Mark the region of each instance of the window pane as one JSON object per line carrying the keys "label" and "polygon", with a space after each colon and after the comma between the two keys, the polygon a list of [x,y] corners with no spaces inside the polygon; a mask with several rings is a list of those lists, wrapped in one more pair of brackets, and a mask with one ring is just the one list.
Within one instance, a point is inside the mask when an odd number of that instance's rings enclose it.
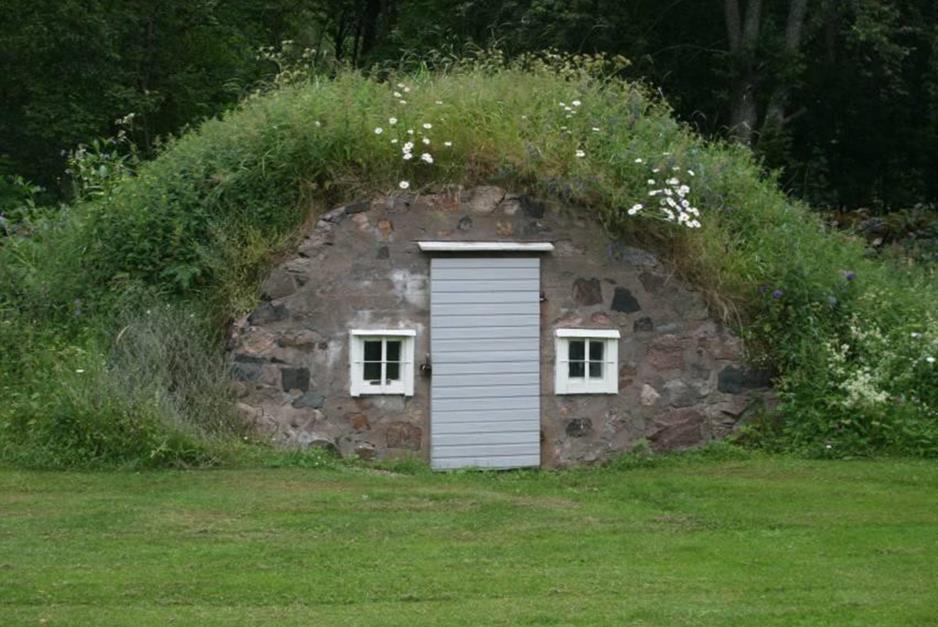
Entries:
{"label": "window pane", "polygon": [[363,376],[364,380],[380,383],[381,375],[381,362],[365,362],[363,368]]}
{"label": "window pane", "polygon": [[590,378],[603,378],[603,362],[589,362],[589,374]]}
{"label": "window pane", "polygon": [[589,357],[590,361],[603,361],[604,342],[598,341],[590,341],[589,346]]}
{"label": "window pane", "polygon": [[[364,361],[381,361],[381,348],[382,340],[366,340],[364,343]],[[379,374],[378,378],[380,378]]]}
{"label": "window pane", "polygon": [[398,340],[388,340],[386,346],[387,353],[386,357],[386,361],[391,362],[400,362],[401,346],[402,342]]}
{"label": "window pane", "polygon": [[388,362],[386,366],[386,377],[388,381],[396,381],[400,380],[400,362]]}
{"label": "window pane", "polygon": [[568,364],[569,375],[568,373],[569,378],[584,378],[584,362],[580,361],[578,362],[570,361]]}
{"label": "window pane", "polygon": [[585,356],[585,340],[569,340],[568,359],[570,361],[583,361]]}

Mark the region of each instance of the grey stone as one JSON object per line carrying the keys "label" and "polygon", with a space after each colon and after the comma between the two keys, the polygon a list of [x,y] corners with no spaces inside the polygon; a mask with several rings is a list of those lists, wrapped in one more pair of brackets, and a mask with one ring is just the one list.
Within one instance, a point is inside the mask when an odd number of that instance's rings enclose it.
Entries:
{"label": "grey stone", "polygon": [[637,333],[644,332],[650,332],[654,331],[654,324],[651,318],[647,316],[645,316],[636,320],[633,324],[633,331]]}
{"label": "grey stone", "polygon": [[572,437],[583,437],[588,435],[593,431],[592,421],[588,418],[578,418],[568,421],[566,428],[566,434]]}
{"label": "grey stone", "polygon": [[289,316],[289,311],[285,305],[281,304],[275,304],[268,302],[264,302],[252,312],[248,318],[248,322],[253,325],[259,325],[286,320]]}
{"label": "grey stone", "polygon": [[364,461],[371,461],[375,459],[376,455],[376,449],[373,444],[363,443],[356,446],[353,453],[360,459]]}
{"label": "grey stone", "polygon": [[680,408],[687,407],[695,404],[701,399],[701,395],[697,389],[680,379],[675,379],[667,382],[664,386],[664,395],[669,405]]}
{"label": "grey stone", "polygon": [[236,362],[231,365],[231,374],[237,379],[243,381],[256,381],[260,376],[262,369],[262,365],[258,363]]}
{"label": "grey stone", "polygon": [[588,306],[600,304],[603,302],[602,290],[600,282],[597,278],[586,279],[584,278],[579,278],[574,281],[573,288],[573,298],[576,303],[583,306]]}
{"label": "grey stone", "polygon": [[261,295],[264,300],[275,300],[289,295],[295,292],[298,286],[294,276],[289,272],[282,268],[278,268],[271,272],[271,273],[263,283],[261,287]]}
{"label": "grey stone", "polygon": [[657,257],[651,253],[644,250],[625,245],[620,242],[611,242],[608,248],[608,255],[615,260],[620,261],[629,266],[646,267],[654,267],[660,265]]}
{"label": "grey stone", "polygon": [[731,365],[724,368],[718,375],[718,391],[731,394],[737,394],[746,391],[770,386],[771,380],[771,374],[766,371],[752,369]]}
{"label": "grey stone", "polygon": [[254,355],[243,353],[237,353],[234,357],[234,361],[240,363],[262,364],[268,361],[261,357]]}
{"label": "grey stone", "polygon": [[471,212],[477,214],[490,214],[494,212],[505,196],[505,192],[501,188],[492,186],[482,186],[474,189],[468,202],[468,207]]}
{"label": "grey stone", "polygon": [[457,228],[462,231],[467,231],[471,229],[473,225],[473,221],[471,217],[467,216],[462,216],[458,223]]}
{"label": "grey stone", "polygon": [[632,313],[642,310],[640,305],[629,289],[621,287],[615,288],[611,308],[612,310],[627,313]]}
{"label": "grey stone", "polygon": [[350,215],[352,214],[364,212],[370,210],[371,206],[371,202],[367,200],[360,200],[345,206],[345,213]]}
{"label": "grey stone", "polygon": [[309,387],[310,373],[308,368],[304,367],[283,367],[281,370],[281,377],[282,389],[286,392],[297,389],[303,392],[307,391]]}
{"label": "grey stone", "polygon": [[382,246],[378,248],[376,256],[377,259],[390,259],[390,254],[388,246]]}
{"label": "grey stone", "polygon": [[654,406],[660,398],[660,395],[655,388],[650,385],[644,383],[640,395],[640,401],[642,405],[647,407]]}
{"label": "grey stone", "polygon": [[325,399],[323,395],[313,391],[307,391],[293,401],[291,405],[295,408],[306,408],[319,409],[324,405]]}

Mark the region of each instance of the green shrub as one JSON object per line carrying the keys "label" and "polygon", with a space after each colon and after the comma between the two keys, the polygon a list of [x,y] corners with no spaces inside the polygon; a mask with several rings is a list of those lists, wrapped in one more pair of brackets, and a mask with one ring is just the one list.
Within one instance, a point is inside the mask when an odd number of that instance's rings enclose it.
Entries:
{"label": "green shrub", "polygon": [[[209,121],[167,145],[162,155],[108,186],[106,195],[29,225],[29,237],[7,237],[0,246],[0,350],[4,350],[0,392],[13,400],[0,407],[3,441],[55,448],[73,446],[55,435],[54,425],[71,424],[76,442],[83,425],[94,432],[114,423],[114,445],[78,447],[89,458],[148,459],[159,436],[138,436],[148,444],[136,448],[120,438],[138,438],[129,425],[155,425],[152,433],[188,433],[194,442],[234,436],[220,393],[224,370],[217,339],[226,323],[254,302],[258,277],[300,224],[322,206],[376,193],[399,193],[399,181],[409,182],[409,194],[453,184],[494,183],[557,197],[598,216],[613,234],[669,255],[682,275],[705,290],[715,311],[734,323],[748,341],[754,362],[776,371],[783,417],[760,431],[774,446],[818,455],[887,452],[938,456],[938,372],[933,313],[938,307],[934,270],[901,268],[869,259],[860,240],[828,231],[806,208],[788,200],[741,147],[704,142],[672,119],[666,105],[649,97],[641,86],[606,79],[602,61],[524,58],[509,67],[492,55],[474,63],[456,63],[450,71],[389,76],[387,82],[347,71],[329,79],[311,78],[250,98],[221,119]],[[195,315],[189,337],[210,338],[179,363],[199,363],[197,353],[206,355],[206,366],[179,365],[179,372],[208,371],[214,402],[175,387],[183,378],[147,358],[173,329],[141,322],[155,300]],[[701,229],[677,229],[654,218],[653,207],[631,217],[629,209],[650,199],[646,179],[676,171],[690,182],[688,200],[701,209]],[[432,122],[434,164],[405,159],[390,137],[390,117],[397,117],[396,132]],[[98,366],[99,378],[75,377],[70,351],[81,351]],[[108,397],[107,403],[94,396],[105,381]],[[104,407],[111,419],[92,416],[94,407]],[[136,378],[122,374],[141,362]],[[581,100],[572,113],[559,105]],[[52,381],[64,392],[48,395]],[[193,458],[181,445],[179,460]],[[136,339],[128,343],[128,319]]]}

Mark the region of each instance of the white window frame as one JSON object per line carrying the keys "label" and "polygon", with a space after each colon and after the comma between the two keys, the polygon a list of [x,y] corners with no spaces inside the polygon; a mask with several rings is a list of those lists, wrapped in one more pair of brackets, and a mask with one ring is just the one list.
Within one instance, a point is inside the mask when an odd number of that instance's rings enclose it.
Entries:
{"label": "white window frame", "polygon": [[[356,329],[350,331],[350,357],[349,361],[350,373],[350,392],[353,397],[368,395],[393,395],[414,396],[414,356],[416,331],[404,329],[390,330],[391,329],[365,330]],[[364,346],[366,340],[401,341],[400,364],[400,380],[375,384],[364,379]],[[382,346],[382,373],[384,373],[385,363],[384,356],[387,349]]]}
{"label": "white window frame", "polygon": [[[618,347],[620,335],[619,330],[601,329],[555,329],[555,395],[576,394],[618,394]],[[583,340],[587,343],[584,347],[584,378],[570,378],[569,373],[569,345],[571,340]],[[603,376],[599,378],[589,378],[589,341],[603,342]]]}

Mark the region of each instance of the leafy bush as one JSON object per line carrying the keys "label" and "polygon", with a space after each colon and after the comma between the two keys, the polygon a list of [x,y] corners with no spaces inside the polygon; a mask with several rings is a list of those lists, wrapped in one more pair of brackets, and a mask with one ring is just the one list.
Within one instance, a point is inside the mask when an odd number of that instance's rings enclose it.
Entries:
{"label": "leafy bush", "polygon": [[[229,420],[208,418],[224,408],[176,387],[191,372],[212,372],[204,389],[220,397],[224,368],[216,338],[224,324],[251,304],[262,269],[308,216],[337,201],[409,187],[408,194],[452,184],[494,183],[558,197],[598,216],[613,234],[663,251],[685,277],[705,289],[715,310],[739,325],[751,348],[753,360],[777,371],[783,421],[763,426],[762,440],[789,449],[824,455],[889,451],[938,456],[935,346],[930,313],[938,309],[934,270],[903,269],[869,259],[860,240],[828,231],[805,207],[789,202],[743,148],[704,142],[672,119],[666,104],[649,97],[641,86],[605,79],[606,60],[526,57],[507,65],[495,54],[471,62],[455,62],[450,71],[374,78],[344,71],[329,80],[312,77],[248,99],[236,109],[169,143],[159,157],[107,186],[107,194],[78,204],[55,219],[35,220],[27,237],[8,237],[0,247],[0,354],[4,359],[0,382],[3,442],[66,450],[79,436],[58,440],[57,424],[96,433],[113,423],[118,435],[61,459],[148,459],[161,435],[139,436],[144,445],[129,445],[139,425],[154,425],[152,434],[185,433],[192,443],[231,432]],[[686,200],[699,210],[700,229],[675,229],[657,219],[663,213],[628,212],[649,199],[649,168],[654,176],[677,171],[693,178]],[[144,355],[160,355],[159,345],[178,346],[172,325],[140,323],[156,299],[195,316],[187,336],[194,345],[170,371]],[[432,124],[432,162],[408,157],[388,130],[393,116],[397,134]],[[95,363],[94,377],[76,377],[77,363]],[[162,460],[199,457],[181,445]],[[137,376],[117,375],[141,362]],[[683,187],[655,181],[655,189]]]}

